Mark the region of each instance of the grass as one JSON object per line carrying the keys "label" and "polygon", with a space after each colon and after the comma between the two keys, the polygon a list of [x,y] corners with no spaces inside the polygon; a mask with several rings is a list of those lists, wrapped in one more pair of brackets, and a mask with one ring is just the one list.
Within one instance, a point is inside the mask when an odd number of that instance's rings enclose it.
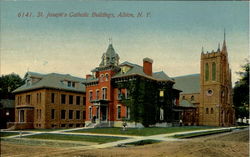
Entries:
{"label": "grass", "polygon": [[44,133],[46,134],[42,134],[26,136],[25,138],[29,138],[42,139],[57,140],[61,140],[78,141],[82,141],[100,143],[104,143],[116,141],[125,139],[127,138],[117,137],[111,137],[95,136],[79,135],[68,135],[58,134],[54,134]]}
{"label": "grass", "polygon": [[16,144],[22,145],[37,146],[37,145],[39,146],[56,147],[73,147],[82,146],[86,146],[86,144],[76,143],[62,142],[64,141],[60,142],[59,142],[55,140],[56,141],[45,141],[33,140],[22,138],[1,138],[2,143],[3,142],[6,142]]}
{"label": "grass", "polygon": [[186,131],[199,130],[213,128],[215,127],[201,126],[183,126],[181,127],[177,127],[159,128],[154,127],[150,128],[126,128],[125,132],[124,130],[123,132],[122,128],[103,128],[85,129],[72,131],[70,132],[85,133],[90,133],[107,134],[130,135],[143,136],[147,136],[161,134],[169,133]]}
{"label": "grass", "polygon": [[[10,136],[19,135],[19,132],[0,132],[0,137],[5,137]],[[23,131],[22,134],[24,134]]]}
{"label": "grass", "polygon": [[233,131],[230,129],[225,129],[223,130],[217,130],[202,132],[191,133],[185,134],[174,135],[173,137],[176,138],[184,139],[185,138],[189,138],[202,136],[215,134],[227,132]]}

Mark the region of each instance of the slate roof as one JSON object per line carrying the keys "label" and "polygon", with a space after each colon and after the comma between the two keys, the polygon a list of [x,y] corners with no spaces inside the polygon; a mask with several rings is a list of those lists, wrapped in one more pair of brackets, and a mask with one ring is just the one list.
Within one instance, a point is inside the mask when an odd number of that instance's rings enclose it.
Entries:
{"label": "slate roof", "polygon": [[180,106],[183,107],[196,107],[196,106],[187,100],[183,100],[180,102]]}
{"label": "slate roof", "polygon": [[112,78],[125,77],[125,76],[138,75],[146,77],[152,79],[159,81],[173,81],[173,79],[169,77],[166,73],[162,71],[153,73],[151,77],[143,72],[143,67],[139,65],[135,64],[125,61],[126,62],[124,62],[119,65],[120,67],[126,65],[131,67],[132,68],[125,73],[121,73],[123,72],[121,71],[112,77]]}
{"label": "slate roof", "polygon": [[[38,81],[33,83],[30,85],[25,84],[22,86],[13,91],[13,93],[22,92],[36,89],[47,88],[51,88],[55,89],[71,91],[76,92],[85,92],[85,85],[83,84],[86,80],[82,78],[72,76],[68,74],[61,74],[55,73],[43,74],[32,72],[27,72],[24,79],[34,78],[38,78],[39,79]],[[79,83],[79,87],[77,84],[75,87],[68,87],[67,84],[63,83],[63,81],[70,81],[74,82]]]}
{"label": "slate roof", "polygon": [[175,82],[174,87],[174,88],[179,89],[183,91],[182,94],[195,93],[200,93],[200,74],[190,74],[192,75],[188,75],[176,77],[173,78]]}

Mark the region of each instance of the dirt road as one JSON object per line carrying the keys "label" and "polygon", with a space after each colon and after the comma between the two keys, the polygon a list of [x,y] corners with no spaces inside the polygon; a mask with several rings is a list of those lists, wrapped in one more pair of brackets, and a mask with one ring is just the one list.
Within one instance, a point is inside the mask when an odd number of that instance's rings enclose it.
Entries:
{"label": "dirt road", "polygon": [[3,157],[8,156],[59,156],[82,157],[140,157],[203,157],[249,157],[249,130],[243,130],[239,131],[203,137],[180,141],[172,141],[149,145],[132,147],[112,148],[89,150],[66,150],[62,148],[54,148],[43,146],[29,146],[12,144],[5,142],[1,142],[1,153]]}

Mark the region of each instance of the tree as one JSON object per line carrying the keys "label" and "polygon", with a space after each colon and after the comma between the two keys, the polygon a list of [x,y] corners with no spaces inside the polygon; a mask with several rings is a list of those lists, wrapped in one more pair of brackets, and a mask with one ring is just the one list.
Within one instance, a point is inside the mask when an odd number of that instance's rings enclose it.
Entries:
{"label": "tree", "polygon": [[245,65],[241,66],[243,71],[237,73],[240,77],[239,81],[237,81],[233,90],[234,90],[233,101],[235,106],[236,116],[238,118],[248,117],[249,115],[249,60],[246,60],[247,63]]}
{"label": "tree", "polygon": [[14,99],[14,94],[12,94],[12,91],[24,84],[24,82],[20,77],[20,76],[14,73],[6,75],[2,75],[0,78],[0,99]]}

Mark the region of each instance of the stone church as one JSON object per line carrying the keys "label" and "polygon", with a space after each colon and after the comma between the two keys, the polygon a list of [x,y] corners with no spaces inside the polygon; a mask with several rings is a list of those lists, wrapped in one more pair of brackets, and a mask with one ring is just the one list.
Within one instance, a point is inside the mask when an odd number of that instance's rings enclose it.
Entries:
{"label": "stone church", "polygon": [[183,91],[180,94],[180,101],[179,105],[188,108],[182,112],[183,122],[187,124],[193,124],[215,126],[232,126],[235,122],[235,113],[233,108],[232,93],[231,70],[229,66],[228,55],[225,36],[224,32],[224,39],[222,49],[219,44],[217,51],[215,51],[204,53],[203,47],[202,49],[200,63],[200,74],[196,74],[177,77],[174,78],[175,82],[176,82],[175,87]]}

